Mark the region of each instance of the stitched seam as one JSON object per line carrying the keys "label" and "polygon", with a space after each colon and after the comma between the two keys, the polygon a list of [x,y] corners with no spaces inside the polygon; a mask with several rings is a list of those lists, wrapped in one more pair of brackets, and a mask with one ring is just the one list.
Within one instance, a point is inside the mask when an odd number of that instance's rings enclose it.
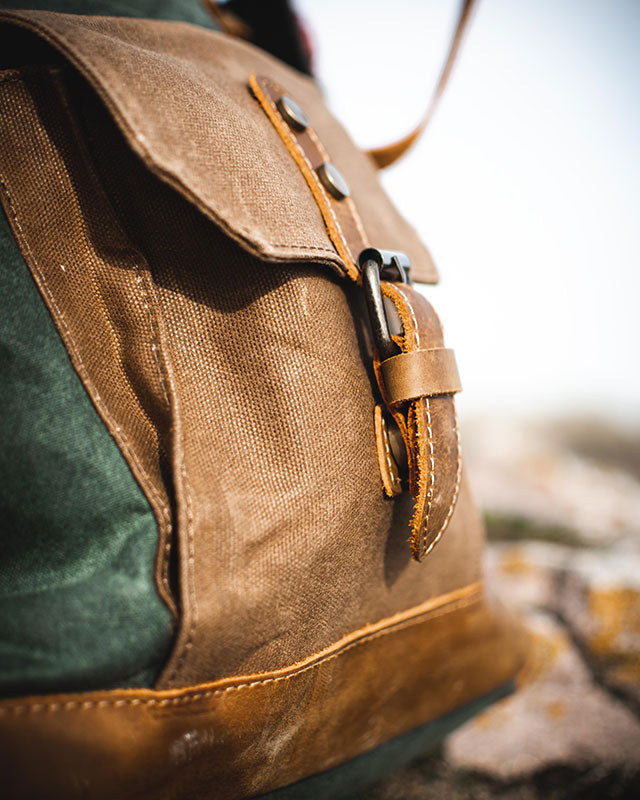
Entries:
{"label": "stitched seam", "polygon": [[388,437],[386,425],[383,418],[381,421],[381,436],[387,465],[391,479],[391,483],[393,488],[397,487],[399,480],[398,476],[394,467],[394,462],[392,461]]}
{"label": "stitched seam", "polygon": [[[133,139],[138,147],[152,164],[154,170],[167,176],[189,194],[195,194],[183,182],[181,177],[169,172],[159,165],[149,152],[147,148],[142,145],[135,130],[126,118],[110,100],[109,94],[95,77],[99,71],[91,58],[84,56],[71,63],[80,65],[90,73],[90,77],[85,76],[94,87],[124,133],[127,138]],[[35,23],[31,19],[26,26],[22,20],[17,20],[20,26],[36,33],[67,56],[67,47],[66,42],[60,40],[44,27]],[[335,257],[335,250],[302,244],[278,243],[268,242],[269,246],[283,248],[296,248],[304,250],[320,250]],[[219,217],[218,224],[225,224],[228,217],[233,215],[233,209],[222,205],[213,206],[215,216]],[[255,232],[244,226],[238,224],[231,226],[233,230],[241,232],[254,242]],[[110,91],[120,104],[125,105],[123,97],[116,87],[111,86]],[[22,75],[14,75],[0,79],[0,82],[22,81]],[[210,209],[210,204],[206,201],[205,206]],[[103,94],[106,94],[109,100],[105,100]]]}
{"label": "stitched seam", "polygon": [[[136,283],[139,287],[143,306],[147,315],[151,334],[150,345],[159,378],[163,396],[167,409],[170,413],[171,408],[167,383],[159,354],[160,344],[159,334],[156,327],[148,293],[145,287],[143,274],[137,259],[134,259],[134,268],[136,272]],[[171,540],[172,526],[167,511],[163,508],[166,524],[165,542],[162,550],[161,579],[168,597],[172,597],[169,583],[169,564],[172,544]]]}
{"label": "stitched seam", "polygon": [[186,640],[180,651],[172,671],[166,680],[168,684],[174,679],[192,647],[195,631],[199,616],[195,584],[195,551],[194,516],[191,489],[184,464],[184,451],[181,439],[179,445],[179,452],[181,464],[180,472],[182,476],[185,498],[185,509],[187,520],[188,553],[187,564],[189,596],[191,607],[191,616]]}
{"label": "stitched seam", "polygon": [[404,291],[400,286],[394,287],[398,294],[402,296],[405,301],[414,329],[413,334],[414,332],[415,345],[418,350],[420,347],[420,333],[418,329],[418,325],[416,316],[410,300]]}
{"label": "stitched seam", "polygon": [[[368,239],[358,212],[352,198],[349,196],[340,201],[347,205],[351,213],[357,230],[362,240],[362,243],[366,246]],[[326,161],[331,161],[331,157],[318,137],[313,128],[309,127],[307,130],[308,135],[316,145],[322,157]],[[330,206],[331,201],[329,197]]]}
{"label": "stitched seam", "polygon": [[[48,70],[54,79],[58,96],[64,106],[70,125],[77,140],[80,157],[107,204],[112,212],[111,205],[102,188],[102,184],[98,176],[77,126],[76,119],[68,100],[67,94],[60,82],[59,69]],[[147,315],[150,331],[150,343],[167,410],[170,406],[167,385],[159,359],[158,348],[158,339],[148,294],[143,284],[143,274],[138,259],[132,258],[136,275],[136,284],[139,288],[143,306]],[[121,227],[114,212],[112,214],[115,227],[119,229],[126,241],[130,244],[128,238]],[[99,284],[96,288],[102,298]],[[138,255],[137,249],[133,248],[134,254]],[[114,337],[118,338],[114,331]]]}
{"label": "stitched seam", "polygon": [[[101,185],[78,130],[75,117],[71,109],[65,92],[60,83],[60,69],[56,68],[43,70],[39,69],[28,75],[29,80],[41,79],[46,71],[49,78],[53,80],[55,89],[59,100],[63,106],[67,116],[67,122],[71,129],[79,158],[96,185],[101,189]],[[93,270],[90,275],[90,279],[95,289],[103,315],[104,320],[112,337],[115,349],[119,349],[121,345],[121,338],[114,326],[109,308],[105,302],[99,281]],[[157,436],[157,431],[146,410],[140,405],[140,411],[145,421],[155,436]],[[124,373],[124,380],[134,396],[136,394],[131,384],[129,376]],[[84,236],[88,236],[86,222],[82,214],[82,231]],[[82,212],[81,202],[74,197],[74,205]],[[102,192],[103,200],[108,201]],[[26,86],[26,79],[21,82]],[[124,238],[128,240],[120,228]],[[116,220],[116,226],[119,227]]]}
{"label": "stitched seam", "polygon": [[379,631],[374,632],[346,645],[337,652],[331,653],[316,661],[288,674],[236,684],[218,689],[184,694],[178,697],[159,700],[154,698],[139,698],[92,701],[75,701],[25,704],[8,708],[0,708],[0,716],[35,712],[51,712],[75,710],[87,710],[93,708],[118,707],[142,705],[163,707],[169,705],[178,705],[191,703],[206,698],[224,695],[228,692],[257,687],[289,680],[339,657],[357,647],[388,635],[445,615],[457,610],[479,603],[481,599],[481,591],[478,587],[473,593],[466,597],[453,600],[441,607],[426,611],[413,618],[399,622]]}
{"label": "stitched seam", "polygon": [[[270,246],[274,247],[285,248],[291,249],[292,248],[308,250],[314,250],[324,252],[330,254],[335,257],[336,254],[335,249],[332,249],[323,247],[307,245],[289,244],[284,244],[270,243]],[[251,233],[245,229],[240,229],[247,234]]]}
{"label": "stitched seam", "polygon": [[8,205],[19,233],[19,238],[26,252],[30,255],[44,292],[48,298],[50,303],[67,338],[67,347],[75,362],[75,367],[103,420],[107,421],[112,431],[112,435],[122,450],[136,467],[140,475],[145,481],[148,491],[155,500],[167,526],[167,535],[171,529],[170,518],[162,498],[156,489],[148,474],[137,458],[129,443],[128,439],[107,408],[91,378],[81,358],[74,338],[64,316],[53,295],[33,251],[28,243],[27,238],[19,220],[6,183],[0,175],[0,182],[7,200]]}
{"label": "stitched seam", "polygon": [[[46,70],[52,79],[59,98],[65,109],[69,123],[76,138],[80,157],[111,212],[113,222],[131,248],[134,255],[132,259],[136,275],[135,282],[139,289],[143,306],[147,315],[150,334],[149,342],[159,379],[163,397],[168,411],[170,412],[169,393],[159,354],[159,339],[150,304],[150,298],[144,286],[143,274],[137,256],[143,257],[131,244],[120,224],[103,189],[101,182],[77,125],[77,121],[68,99],[67,93],[61,80],[61,70],[56,68]],[[164,587],[168,604],[173,604],[169,583],[169,560],[171,548],[171,539],[172,525],[168,509],[162,502],[162,514],[165,521],[164,546],[157,556],[161,561],[160,567],[161,581]],[[99,282],[95,281],[96,290],[101,300],[109,326],[117,342],[120,338],[113,328],[108,310],[104,300]],[[146,419],[156,434],[160,448],[159,436],[156,427],[145,410],[141,409]],[[160,539],[162,539],[162,531],[160,531]]]}
{"label": "stitched seam", "polygon": [[[427,424],[427,438],[429,469],[429,479],[426,493],[427,503],[420,530],[421,534],[421,558],[426,557],[433,549],[441,537],[448,524],[453,512],[459,491],[461,476],[461,454],[458,422],[454,402],[455,425],[457,449],[456,480],[450,505],[443,523],[432,542],[427,547],[428,525],[432,509],[435,484],[435,457],[430,402],[430,398],[425,396]],[[414,310],[408,297],[402,288],[394,286],[395,291],[404,298],[414,329],[414,334],[416,347],[420,348],[420,337],[417,320]]]}
{"label": "stitched seam", "polygon": [[[310,172],[314,182],[321,192],[326,204],[326,209],[330,215],[336,227],[342,243],[350,257],[355,262],[354,258],[348,243],[333,209],[327,192],[319,179],[298,139],[286,123],[275,104],[265,95],[267,101],[271,107],[281,120],[290,139],[304,160]],[[265,78],[265,82],[277,91],[285,92],[284,90],[276,84]],[[312,139],[317,143],[317,139],[313,134],[311,126],[309,126],[306,131]]]}
{"label": "stitched seam", "polygon": [[[386,424],[380,406],[376,406],[374,410],[374,426],[376,434],[382,441],[383,450],[388,472],[388,480],[383,473],[382,475],[383,486],[388,496],[392,497],[400,482],[399,476],[392,460],[389,443]],[[379,425],[376,423],[379,416]],[[390,479],[390,484],[388,488],[387,484]]]}
{"label": "stitched seam", "polygon": [[454,510],[457,500],[461,484],[462,468],[462,461],[460,435],[455,402],[454,398],[452,397],[453,410],[455,423],[457,455],[456,476],[456,481],[450,505],[446,516],[441,527],[436,536],[425,552],[424,556],[428,555],[440,539],[448,525]]}
{"label": "stitched seam", "polygon": [[[252,74],[250,84],[258,101],[266,112],[265,104],[277,120],[278,124],[271,120],[278,134],[288,148],[293,147],[298,155],[303,161],[305,169],[298,162],[298,166],[309,186],[315,199],[328,231],[329,237],[333,242],[339,255],[343,260],[346,273],[352,280],[357,280],[358,274],[353,264],[354,259],[347,244],[342,231],[329,202],[325,191],[310,163],[306,155],[284,121],[277,108],[265,94],[259,84],[256,76]],[[284,91],[276,84],[264,78],[264,81],[277,91]],[[331,219],[327,220],[327,214]],[[294,152],[290,151],[292,157]]]}
{"label": "stitched seam", "polygon": [[142,303],[148,318],[151,336],[150,341],[151,349],[162,389],[163,398],[169,411],[170,409],[170,403],[168,389],[165,376],[161,366],[159,352],[160,344],[150,304],[150,299],[144,284],[143,274],[137,259],[134,259],[134,266],[136,273],[136,283],[139,287],[142,299]]}
{"label": "stitched seam", "polygon": [[429,453],[428,458],[430,467],[429,470],[429,481],[426,494],[427,500],[427,505],[424,517],[422,523],[422,549],[426,556],[426,544],[428,524],[432,507],[435,481],[435,465],[432,426],[429,397],[425,397]]}

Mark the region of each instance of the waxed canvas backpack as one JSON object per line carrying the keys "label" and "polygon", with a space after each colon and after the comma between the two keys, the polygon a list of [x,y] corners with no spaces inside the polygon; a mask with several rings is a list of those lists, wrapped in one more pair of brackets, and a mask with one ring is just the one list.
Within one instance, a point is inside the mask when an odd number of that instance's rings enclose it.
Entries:
{"label": "waxed canvas backpack", "polygon": [[427,250],[382,191],[375,171],[394,153],[363,154],[328,111],[314,80],[244,40],[188,22],[21,11],[0,11],[0,280],[2,288],[2,517],[0,675],[0,750],[3,796],[37,798],[141,798],[336,797],[398,758],[414,754],[511,688],[526,659],[527,641],[518,623],[491,601],[482,583],[483,528],[466,484],[454,398],[462,386],[436,312],[414,283],[433,284],[438,276]]}

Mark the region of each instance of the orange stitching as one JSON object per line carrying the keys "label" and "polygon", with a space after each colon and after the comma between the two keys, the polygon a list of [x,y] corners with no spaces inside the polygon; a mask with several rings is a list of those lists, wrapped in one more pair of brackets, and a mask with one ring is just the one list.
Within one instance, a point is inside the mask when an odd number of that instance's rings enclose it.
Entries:
{"label": "orange stitching", "polygon": [[394,304],[402,321],[403,332],[401,337],[392,337],[400,347],[403,352],[407,352],[409,348],[408,333],[412,332],[407,329],[411,326],[412,320],[411,316],[407,312],[407,308],[400,298],[407,299],[398,290],[397,286],[387,281],[381,281],[381,288],[383,295],[389,298]]}
{"label": "orange stitching", "polygon": [[354,648],[396,632],[475,604],[482,600],[482,584],[474,583],[460,589],[451,591],[448,595],[466,593],[461,597],[447,601],[440,606],[417,613],[414,617],[389,624],[386,628],[365,634],[361,638],[337,648],[336,652],[328,653],[312,663],[299,662],[301,667],[287,674],[240,683],[217,689],[184,693],[179,696],[168,698],[120,698],[116,700],[73,700],[62,703],[58,702],[46,703],[39,702],[0,708],[0,717],[10,713],[18,714],[44,711],[48,712],[139,705],[164,707],[168,705],[186,704],[205,698],[220,696],[228,692],[247,689],[288,680],[322,665],[341,656]]}
{"label": "orange stitching", "polygon": [[[429,398],[425,398],[427,409],[427,418],[428,442],[430,453],[429,459],[430,463],[430,489],[427,493],[428,501],[427,508],[421,528],[422,534],[422,549],[421,558],[425,557],[430,553],[441,538],[448,525],[455,508],[461,485],[462,467],[462,457],[459,425],[457,417],[457,411],[454,398],[451,397],[454,416],[454,428],[456,436],[456,478],[450,504],[444,520],[438,532],[427,547],[427,527],[432,506],[433,490],[435,483],[435,458],[432,433],[430,406]],[[395,286],[383,286],[383,293],[392,298],[394,292],[402,296],[406,302],[411,321],[415,328],[416,346],[420,346],[420,340],[416,316],[408,297],[401,287]]]}
{"label": "orange stitching", "polygon": [[[115,121],[125,136],[135,141],[137,146],[152,164],[152,170],[175,188],[176,183],[179,187],[178,191],[187,195],[187,199],[192,202],[193,193],[182,181],[180,177],[168,173],[158,165],[138,136],[134,128],[115,105],[108,101],[103,99]],[[80,70],[96,90],[98,94],[102,94],[102,88],[95,76],[99,72],[91,58],[84,56],[78,60]],[[28,25],[24,25],[24,20],[17,20],[19,24],[36,33],[46,41],[54,44],[63,54],[68,55],[65,47],[40,26],[29,21]],[[308,251],[319,250],[335,258],[336,254],[335,250],[303,244],[279,243],[269,242],[269,246],[280,248],[294,248]],[[213,216],[217,218],[219,223],[230,215],[230,211],[228,207],[221,204],[214,207]],[[255,233],[248,228],[238,224],[233,228],[246,235],[253,244]],[[122,97],[116,87],[112,86],[110,90],[119,103],[124,104]],[[7,82],[23,80],[22,75],[1,79],[0,82]],[[88,72],[89,76],[85,74],[82,68]],[[20,72],[24,72],[26,68],[21,68]]]}
{"label": "orange stitching", "polygon": [[401,286],[394,287],[398,294],[400,294],[404,300],[406,304],[414,330],[413,329],[416,350],[420,348],[420,334],[416,316],[410,300]]}

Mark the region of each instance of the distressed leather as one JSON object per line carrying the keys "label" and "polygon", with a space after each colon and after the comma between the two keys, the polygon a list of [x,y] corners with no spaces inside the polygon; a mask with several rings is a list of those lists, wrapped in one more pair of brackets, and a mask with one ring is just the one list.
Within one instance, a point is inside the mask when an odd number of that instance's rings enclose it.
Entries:
{"label": "distressed leather", "polygon": [[394,406],[424,396],[432,397],[445,394],[453,394],[459,392],[462,388],[453,351],[445,348],[412,350],[390,358],[380,363],[380,371],[389,405]]}
{"label": "distressed leather", "polygon": [[[428,555],[440,540],[452,517],[459,494],[462,471],[460,439],[453,395],[459,388],[459,380],[451,357],[435,359],[429,354],[445,352],[442,328],[438,317],[430,303],[410,286],[382,281],[382,294],[394,305],[402,331],[392,337],[401,350],[401,354],[381,363],[376,350],[374,365],[380,391],[403,436],[408,456],[409,476],[409,490],[415,502],[411,525],[410,545],[413,558],[419,562]],[[417,374],[404,375],[404,384],[392,383],[388,388],[385,379],[385,363],[394,362],[403,371],[406,360],[418,367]],[[425,371],[425,357],[432,373],[435,364],[437,376]]]}
{"label": "distressed leather", "polygon": [[528,644],[516,622],[488,602],[479,586],[475,585],[356,632],[326,650],[286,669],[170,691],[121,691],[25,698],[0,704],[0,764],[6,796],[46,800],[145,798],[149,800],[183,800],[187,798],[214,798],[220,800],[254,796],[332,767],[367,750],[381,739],[397,735],[506,683],[523,664]]}

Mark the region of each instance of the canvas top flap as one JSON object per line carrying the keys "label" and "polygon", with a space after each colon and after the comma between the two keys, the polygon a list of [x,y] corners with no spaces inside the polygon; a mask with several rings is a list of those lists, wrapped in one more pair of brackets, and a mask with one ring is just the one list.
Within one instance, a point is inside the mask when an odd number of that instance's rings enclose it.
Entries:
{"label": "canvas top flap", "polygon": [[[269,262],[318,261],[341,271],[343,263],[332,244],[315,201],[300,171],[246,85],[252,72],[263,74],[281,85],[305,109],[331,158],[346,178],[372,246],[405,251],[412,261],[412,276],[419,281],[436,283],[438,276],[430,255],[412,227],[400,216],[380,185],[375,167],[330,114],[314,82],[260,50],[240,40],[186,23],[151,20],[80,16],[40,11],[1,11],[0,21],[25,28],[50,43],[83,74],[97,91],[130,144],[151,171],[172,186],[250,252]],[[11,29],[3,26],[0,40],[11,36]]]}

